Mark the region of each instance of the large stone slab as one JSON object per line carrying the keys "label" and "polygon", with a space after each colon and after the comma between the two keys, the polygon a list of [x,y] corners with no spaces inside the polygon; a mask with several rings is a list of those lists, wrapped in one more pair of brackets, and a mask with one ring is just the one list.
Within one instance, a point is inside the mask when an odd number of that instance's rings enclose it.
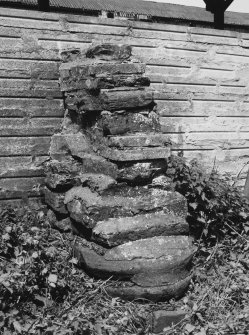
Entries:
{"label": "large stone slab", "polygon": [[145,64],[141,63],[132,63],[102,62],[98,62],[94,60],[90,60],[84,59],[85,60],[71,61],[73,62],[63,63],[60,67],[60,77],[63,81],[66,78],[72,78],[87,79],[101,76],[105,75],[105,76],[125,74],[125,75],[134,74],[143,74],[145,71]]}
{"label": "large stone slab", "polygon": [[124,163],[120,166],[117,179],[119,180],[117,181],[123,181],[134,184],[139,183],[150,182],[154,176],[163,173],[165,173],[167,168],[167,163],[166,159],[162,159],[160,160],[147,161],[137,162],[132,162]]}
{"label": "large stone slab", "polygon": [[171,144],[169,137],[163,134],[144,134],[140,133],[138,134],[129,135],[121,136],[109,136],[108,139],[108,146],[111,147],[122,148],[129,147],[127,148],[142,147],[159,147],[170,146]]}
{"label": "large stone slab", "polygon": [[109,285],[106,290],[108,294],[114,297],[118,297],[122,299],[127,300],[144,299],[156,302],[161,301],[168,301],[173,298],[178,299],[182,297],[186,291],[190,283],[192,276],[190,275],[183,279],[167,285],[161,286],[147,287],[143,287],[133,284],[125,282],[115,286]]}
{"label": "large stone slab", "polygon": [[133,217],[113,218],[106,221],[98,222],[93,230],[92,239],[99,243],[110,247],[116,246],[130,241],[134,241],[150,237],[158,236],[181,235],[189,234],[189,227],[184,217],[179,216],[173,213],[155,212],[157,213],[150,213],[142,215],[138,215]]}
{"label": "large stone slab", "polygon": [[141,114],[138,108],[137,113],[135,109],[132,113],[128,113],[124,111],[123,113],[105,113],[101,119],[98,123],[101,128],[103,128],[104,133],[108,135],[120,135],[130,133],[156,133],[161,131],[161,127],[158,115],[154,112],[148,111],[147,115]]}
{"label": "large stone slab", "polygon": [[103,277],[114,276],[121,279],[124,278],[128,279],[134,277],[137,283],[140,280],[133,276],[143,273],[154,273],[158,272],[162,275],[166,276],[170,272],[180,273],[185,272],[192,259],[194,251],[191,240],[186,236],[160,236],[126,243],[122,245],[109,250],[102,256],[89,249],[81,242],[81,238],[77,238],[75,245],[75,254],[83,268],[96,276]]}
{"label": "large stone slab", "polygon": [[171,148],[169,147],[161,147],[147,148],[143,148],[139,147],[141,148],[133,149],[121,150],[110,148],[105,149],[100,151],[101,155],[106,158],[114,162],[127,162],[136,161],[151,160],[166,159],[170,157],[171,153]]}
{"label": "large stone slab", "polygon": [[106,43],[104,44],[98,45],[88,49],[86,53],[86,57],[88,58],[105,60],[109,61],[113,60],[120,61],[128,60],[131,58],[132,50],[131,46],[127,45],[122,45],[110,44]]}
{"label": "large stone slab", "polygon": [[75,77],[64,78],[64,79],[60,81],[60,85],[61,91],[68,92],[76,90],[87,90],[90,94],[99,93],[101,89],[112,89],[116,87],[141,87],[150,85],[150,81],[148,77],[140,76],[142,75],[133,74],[127,75],[121,74],[119,75],[110,75],[108,76],[104,75],[97,77],[89,77],[88,79]]}
{"label": "large stone slab", "polygon": [[151,90],[139,89],[127,89],[121,88],[119,89],[117,88],[112,90],[102,90],[100,96],[102,108],[103,110],[112,111],[122,110],[123,109],[136,108],[150,105],[153,101],[153,93]]}
{"label": "large stone slab", "polygon": [[186,200],[183,196],[176,192],[165,191],[158,189],[149,189],[141,187],[122,187],[119,186],[104,190],[101,196],[93,192],[88,187],[74,187],[66,193],[65,202],[72,218],[83,225],[89,228],[93,228],[98,221],[104,221],[110,218],[123,217],[152,212],[161,211],[177,213],[177,214],[186,216],[187,210],[187,205]]}
{"label": "large stone slab", "polygon": [[66,157],[64,156],[72,157],[72,156],[81,158],[84,157],[85,153],[88,153],[92,151],[91,145],[86,137],[83,133],[79,132],[75,133],[67,133],[63,134],[61,133],[53,135],[51,139],[50,154],[51,158],[56,159],[62,159]]}
{"label": "large stone slab", "polygon": [[[61,161],[55,160],[50,160],[44,164],[44,168],[46,176],[45,181],[46,185],[51,189],[60,191],[63,190],[67,191],[70,188],[74,186],[80,186],[83,182],[90,185],[94,185],[93,179],[98,179],[98,183],[95,183],[97,189],[104,189],[107,183],[111,183],[108,185],[113,185],[117,176],[118,170],[116,165],[110,162],[99,156],[95,156],[94,154],[85,154],[81,162],[75,160],[71,158],[65,159]],[[102,179],[102,182],[99,180]]]}
{"label": "large stone slab", "polygon": [[78,112],[79,113],[91,112],[104,110],[109,111],[114,111],[131,108],[135,108],[142,107],[150,105],[153,101],[153,92],[150,90],[141,89],[129,88],[122,87],[122,88],[109,89],[101,90],[101,92],[92,92],[86,89],[82,89],[77,91],[67,92],[65,95],[66,99],[65,100],[66,106],[69,110]]}

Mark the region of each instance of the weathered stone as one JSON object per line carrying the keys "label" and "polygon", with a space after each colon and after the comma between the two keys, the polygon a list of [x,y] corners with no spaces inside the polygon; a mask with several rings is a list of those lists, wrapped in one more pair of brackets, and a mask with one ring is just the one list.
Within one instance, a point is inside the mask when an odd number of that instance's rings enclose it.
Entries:
{"label": "weathered stone", "polygon": [[63,50],[60,54],[60,56],[63,62],[75,61],[75,60],[80,58],[81,54],[81,52],[79,48],[73,48],[71,49]]}
{"label": "weathered stone", "polygon": [[56,215],[55,214],[52,210],[48,210],[47,215],[47,217],[51,226],[56,229],[57,229],[62,232],[69,232],[72,230],[71,219],[68,217],[61,219],[57,219]]}
{"label": "weathered stone", "polygon": [[88,111],[100,111],[104,109],[102,103],[98,94],[92,94],[88,91],[86,89],[82,89],[78,91],[68,92],[65,95],[65,102],[66,108],[67,108],[71,111],[75,111],[78,113],[82,114]]}
{"label": "weathered stone", "polygon": [[156,187],[161,188],[167,190],[172,190],[172,179],[169,177],[165,175],[160,175],[152,179],[152,187]]}
{"label": "weathered stone", "polygon": [[108,246],[116,246],[131,241],[157,236],[182,235],[188,234],[189,227],[185,219],[172,213],[157,212],[155,213],[150,213],[142,215],[138,215],[133,217],[113,218],[106,221],[98,222],[93,231],[92,239],[99,243]]}
{"label": "weathered stone", "polygon": [[153,92],[149,90],[139,89],[129,89],[125,90],[122,88],[119,89],[117,88],[112,90],[105,90],[101,91],[100,98],[101,100],[102,110],[113,111],[138,107],[149,106],[153,101]]}
{"label": "weathered stone", "polygon": [[156,189],[148,189],[141,187],[134,188],[130,187],[122,187],[118,186],[104,191],[101,196],[96,193],[93,193],[88,187],[74,187],[66,193],[65,202],[72,218],[83,225],[87,227],[93,228],[98,221],[104,221],[110,218],[122,217],[135,215],[153,211],[161,211],[177,213],[177,214],[186,216],[187,208],[186,200],[183,196],[176,192],[172,192]]}
{"label": "weathered stone", "polygon": [[182,310],[171,311],[161,310],[157,310],[159,311],[154,311],[152,315],[152,332],[156,334],[159,333],[163,332],[164,328],[170,327],[174,326],[186,318],[186,314],[187,313]]}
{"label": "weathered stone", "polygon": [[75,77],[64,78],[63,80],[60,80],[60,85],[61,91],[68,92],[76,90],[86,90],[93,95],[94,93],[98,94],[101,89],[112,89],[116,87],[137,87],[150,86],[150,78],[135,74],[130,75],[116,75],[108,76],[104,75],[96,78],[94,77],[89,77],[88,79]]}
{"label": "weathered stone", "polygon": [[159,173],[163,173],[165,172],[167,168],[167,164],[166,160],[162,159],[160,160],[155,160],[147,162],[143,162],[124,163],[120,166],[118,175],[117,180],[119,181],[123,181],[135,184],[147,181],[148,182],[156,175]]}
{"label": "weathered stone", "polygon": [[88,49],[86,53],[86,57],[89,58],[96,58],[104,60],[126,60],[130,59],[132,50],[131,46],[126,45],[122,45],[106,44],[102,44]]}
{"label": "weathered stone", "polygon": [[111,177],[114,179],[118,178],[117,177],[118,171],[117,165],[104,159],[103,157],[92,154],[87,154],[82,157],[82,162],[83,168],[85,173],[97,173],[106,175]]}
{"label": "weathered stone", "polygon": [[120,114],[118,113],[108,114],[104,114],[101,119],[98,123],[100,127],[102,127],[105,134],[108,135],[121,135],[126,133],[139,132],[149,132],[153,133],[155,132],[159,132],[161,128],[159,118],[155,112],[151,112],[147,115],[143,115],[139,113],[124,113]]}
{"label": "weathered stone", "polygon": [[69,156],[69,157],[73,156],[81,158],[83,158],[85,154],[91,152],[91,146],[89,142],[85,136],[80,132],[79,132],[75,134],[57,134],[53,135],[51,139],[50,154],[51,158],[56,159],[65,159],[65,157]]}
{"label": "weathered stone", "polygon": [[114,297],[118,297],[122,299],[127,300],[144,299],[156,302],[161,301],[167,301],[173,298],[178,299],[182,297],[186,291],[190,283],[192,277],[191,275],[181,280],[165,286],[143,287],[133,284],[125,282],[115,286],[109,285],[106,289],[108,294]]}
{"label": "weathered stone", "polygon": [[[102,190],[111,185],[115,184],[115,180],[117,176],[117,167],[113,164],[107,161],[99,156],[88,154],[84,156],[81,163],[71,158],[61,161],[56,160],[52,160],[45,162],[44,166],[44,170],[46,175],[45,182],[47,186],[51,189],[56,190],[67,190],[71,187],[75,186],[79,186],[83,183],[87,183],[88,179],[88,184],[97,189]],[[93,177],[98,180],[98,187],[96,183],[94,187]]]}
{"label": "weathered stone", "polygon": [[100,151],[101,155],[106,158],[112,161],[121,162],[133,161],[152,160],[165,159],[171,156],[171,149],[168,147],[163,148],[161,147],[155,147],[153,148],[145,148],[121,150],[108,148]]}
{"label": "weathered stone", "polygon": [[116,185],[117,182],[112,177],[102,174],[84,173],[86,174],[81,174],[79,177],[80,180],[82,185],[87,186],[93,191],[100,193],[109,188],[115,185]]}
{"label": "weathered stone", "polygon": [[172,271],[186,273],[186,270],[193,256],[194,250],[190,239],[186,236],[171,236],[165,237],[161,236],[130,242],[106,251],[102,257],[83,245],[80,238],[77,238],[74,248],[75,248],[75,254],[78,259],[80,264],[87,270],[96,276],[103,277],[114,276],[121,279],[124,278],[131,278],[140,273],[153,273],[160,272],[160,274],[167,276],[168,273]]}
{"label": "weathered stone", "polygon": [[137,107],[147,106],[151,104],[153,100],[153,96],[152,91],[141,89],[136,89],[114,88],[116,89],[103,90],[99,93],[94,94],[85,89],[86,90],[82,89],[78,91],[68,92],[66,94],[66,99],[65,100],[66,106],[69,110],[73,110],[82,113],[89,111],[103,111],[101,110],[113,111]]}
{"label": "weathered stone", "polygon": [[125,74],[123,75],[134,74],[143,74],[145,71],[145,64],[139,63],[124,63],[110,62],[106,63],[87,60],[83,60],[77,61],[72,62],[64,63],[60,66],[60,76],[62,80],[69,77],[73,78],[84,79],[89,79],[89,77],[97,77],[105,75],[107,77],[113,75],[120,75]]}
{"label": "weathered stone", "polygon": [[163,134],[144,134],[140,133],[138,134],[122,136],[109,136],[108,139],[108,146],[111,147],[121,148],[130,147],[159,147],[170,146],[171,142],[168,137]]}
{"label": "weathered stone", "polygon": [[62,214],[68,214],[68,211],[64,203],[65,194],[63,193],[56,193],[49,190],[48,188],[44,187],[44,190],[43,190],[45,198],[45,203],[51,207],[55,212]]}

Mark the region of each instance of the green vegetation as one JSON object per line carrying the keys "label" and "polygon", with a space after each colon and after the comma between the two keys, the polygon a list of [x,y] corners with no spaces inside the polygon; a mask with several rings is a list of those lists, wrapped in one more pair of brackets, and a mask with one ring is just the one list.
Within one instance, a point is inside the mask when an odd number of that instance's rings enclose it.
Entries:
{"label": "green vegetation", "polygon": [[191,231],[195,236],[198,249],[194,262],[196,267],[195,276],[185,297],[179,301],[155,304],[143,302],[126,302],[109,297],[105,291],[109,281],[94,280],[78,268],[72,249],[75,237],[70,234],[62,234],[50,227],[44,212],[31,212],[26,209],[5,208],[0,214],[0,334],[37,334],[54,335],[75,334],[98,335],[131,334],[135,335],[151,334],[149,316],[153,310],[183,308],[187,315],[186,319],[178,325],[165,329],[164,334],[191,334],[195,335],[237,333],[249,333],[249,216],[249,204],[227,178],[221,178],[215,171],[206,176],[195,161],[187,165],[182,158],[174,157],[169,162],[167,175],[172,179],[172,187],[187,197],[189,208],[189,220]]}

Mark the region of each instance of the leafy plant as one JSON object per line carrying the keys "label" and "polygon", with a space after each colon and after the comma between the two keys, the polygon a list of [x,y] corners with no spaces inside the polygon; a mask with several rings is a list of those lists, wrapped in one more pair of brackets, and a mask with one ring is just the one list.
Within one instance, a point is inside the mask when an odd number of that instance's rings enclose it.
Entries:
{"label": "leafy plant", "polygon": [[240,190],[231,184],[231,179],[228,175],[221,177],[215,169],[208,175],[200,166],[197,160],[192,160],[188,164],[184,158],[176,156],[172,156],[168,163],[167,175],[171,178],[173,188],[186,197],[188,203],[189,221],[192,234],[198,237],[202,236],[210,241],[213,239],[224,237],[227,233],[232,234],[246,234],[249,230],[249,201],[243,197]]}

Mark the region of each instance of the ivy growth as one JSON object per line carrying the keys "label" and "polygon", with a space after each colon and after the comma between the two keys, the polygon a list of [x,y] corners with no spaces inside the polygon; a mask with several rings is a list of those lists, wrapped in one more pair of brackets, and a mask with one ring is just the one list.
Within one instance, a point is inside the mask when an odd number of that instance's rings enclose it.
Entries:
{"label": "ivy growth", "polygon": [[186,197],[188,204],[188,221],[190,225],[191,233],[198,238],[203,237],[204,240],[210,241],[222,238],[227,234],[237,234],[242,235],[248,233],[249,229],[249,202],[242,194],[241,190],[234,186],[229,175],[221,176],[214,168],[209,175],[203,170],[197,160],[192,160],[188,164],[184,158],[176,156],[172,156],[169,160],[168,164],[167,175],[171,179],[173,189],[177,191]]}

